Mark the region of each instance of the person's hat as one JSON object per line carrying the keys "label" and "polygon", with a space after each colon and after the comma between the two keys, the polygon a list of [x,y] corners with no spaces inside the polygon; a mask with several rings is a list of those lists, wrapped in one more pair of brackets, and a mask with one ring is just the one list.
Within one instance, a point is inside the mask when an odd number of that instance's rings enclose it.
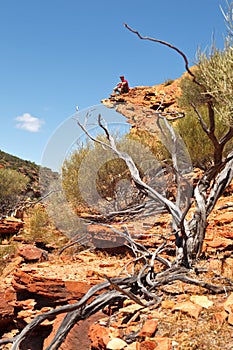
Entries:
{"label": "person's hat", "polygon": [[120,78],[124,78],[124,76],[120,76]]}

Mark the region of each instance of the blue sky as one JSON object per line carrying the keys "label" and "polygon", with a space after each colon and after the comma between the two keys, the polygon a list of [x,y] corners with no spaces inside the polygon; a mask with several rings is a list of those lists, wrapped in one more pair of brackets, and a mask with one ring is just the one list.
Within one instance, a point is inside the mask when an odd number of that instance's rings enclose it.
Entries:
{"label": "blue sky", "polygon": [[108,97],[121,75],[125,75],[131,86],[150,85],[158,84],[168,79],[174,79],[182,75],[184,68],[183,60],[174,52],[165,47],[150,42],[142,41],[124,28],[124,22],[141,32],[141,34],[167,41],[175,45],[185,52],[191,65],[194,63],[195,53],[199,45],[203,49],[210,45],[213,32],[218,47],[222,47],[225,27],[219,5],[225,6],[225,1],[209,0],[119,0],[115,2],[104,0],[95,1],[63,0],[0,0],[0,119],[1,123],[0,134],[0,149],[22,158],[30,160],[40,164],[43,151],[51,136],[59,125],[74,114],[77,104],[81,110],[100,103],[101,99]]}

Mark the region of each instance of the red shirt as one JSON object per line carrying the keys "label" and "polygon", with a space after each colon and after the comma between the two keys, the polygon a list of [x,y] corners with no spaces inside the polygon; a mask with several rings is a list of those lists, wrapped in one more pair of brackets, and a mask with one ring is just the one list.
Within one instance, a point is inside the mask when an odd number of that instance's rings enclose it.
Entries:
{"label": "red shirt", "polygon": [[126,92],[124,93],[129,92],[129,85],[127,80],[125,79],[120,83],[122,88],[122,92]]}

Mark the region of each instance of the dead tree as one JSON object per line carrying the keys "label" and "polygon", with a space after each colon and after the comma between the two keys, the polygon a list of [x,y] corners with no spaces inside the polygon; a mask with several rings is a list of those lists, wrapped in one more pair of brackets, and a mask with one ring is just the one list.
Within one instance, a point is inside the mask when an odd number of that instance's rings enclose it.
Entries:
{"label": "dead tree", "polygon": [[[200,286],[214,293],[222,293],[233,289],[233,282],[218,275],[216,281],[221,280],[222,284],[212,284],[214,279],[210,282],[204,278],[204,272],[195,265],[202,251],[202,246],[205,235],[207,220],[217,201],[233,178],[233,151],[229,152],[227,156],[222,156],[226,144],[233,136],[233,130],[231,126],[226,134],[220,140],[216,137],[215,128],[215,118],[212,97],[207,100],[209,123],[208,127],[194,104],[193,107],[196,112],[202,127],[212,142],[214,149],[214,161],[212,166],[205,172],[196,185],[193,197],[189,197],[184,202],[182,198],[182,188],[178,185],[184,175],[179,170],[177,148],[179,140],[166,118],[158,113],[157,118],[158,127],[163,134],[171,139],[170,150],[173,165],[176,171],[178,183],[177,190],[177,198],[175,204],[145,182],[142,178],[132,158],[127,154],[117,149],[115,142],[103,120],[99,114],[98,121],[99,127],[105,132],[106,141],[99,140],[90,135],[85,125],[77,121],[82,130],[94,141],[109,149],[125,162],[136,186],[144,191],[151,200],[158,201],[166,208],[172,219],[172,230],[176,237],[176,255],[174,261],[170,261],[160,255],[166,248],[166,238],[162,236],[163,242],[155,250],[151,251],[142,245],[134,241],[127,230],[121,231],[111,228],[115,233],[123,237],[134,256],[132,260],[133,267],[139,263],[139,272],[133,268],[132,273],[125,277],[118,277],[110,279],[106,276],[106,281],[91,288],[83,298],[72,305],[66,305],[42,314],[38,316],[17,335],[13,338],[0,341],[0,344],[12,343],[11,350],[17,350],[24,339],[39,325],[45,320],[53,318],[59,314],[65,313],[65,316],[51,343],[46,350],[57,350],[71,329],[77,321],[85,319],[110,303],[129,298],[143,307],[151,305],[158,305],[160,301],[157,291],[162,286],[178,280],[183,282]],[[184,58],[186,70],[191,76],[195,84],[200,84],[195,75],[189,70],[187,58],[181,51],[169,44],[152,38],[144,37],[127,26],[131,31],[135,33],[142,39],[150,40],[164,44],[174,49]],[[194,200],[195,210],[191,219],[187,221],[186,217]],[[160,272],[155,272],[155,262],[160,263]]]}
{"label": "dead tree", "polygon": [[[228,279],[220,278],[224,284],[213,284],[204,278],[200,279],[202,272],[198,267],[192,270],[191,259],[197,246],[193,232],[197,232],[195,226],[198,222],[198,210],[203,207],[199,206],[193,218],[189,222],[185,218],[191,204],[190,199],[182,206],[181,193],[181,188],[177,187],[177,200],[175,204],[142,180],[133,159],[127,154],[118,150],[114,140],[100,115],[98,119],[99,127],[104,131],[106,138],[105,142],[91,136],[86,127],[77,121],[79,125],[92,140],[101,144],[104,148],[108,148],[126,163],[136,186],[143,189],[148,197],[163,204],[172,217],[172,228],[177,234],[177,254],[175,260],[172,262],[161,255],[167,244],[166,238],[162,236],[163,242],[154,250],[150,250],[133,240],[127,230],[121,231],[112,228],[113,232],[124,238],[134,257],[130,263],[133,265],[131,274],[126,277],[118,277],[110,279],[106,276],[106,281],[91,288],[83,298],[74,304],[62,306],[38,316],[17,335],[13,338],[0,341],[0,344],[12,343],[11,350],[18,350],[23,340],[27,338],[31,332],[45,320],[53,318],[57,315],[64,312],[65,316],[52,341],[46,350],[54,350],[58,349],[74,325],[79,321],[87,318],[111,303],[118,303],[126,298],[131,299],[143,307],[159,305],[161,300],[157,292],[160,287],[175,281],[179,281],[200,286],[214,293],[222,293],[233,289],[233,282]],[[211,210],[232,176],[231,166],[233,161],[232,155],[230,154],[218,175],[213,186],[213,192],[206,208],[206,217]],[[170,148],[174,165],[178,172],[179,168],[176,150],[178,139],[164,116],[157,114],[159,128],[165,134],[170,136],[172,140]],[[195,198],[201,196],[200,192],[201,180],[197,187]],[[155,265],[157,261],[160,265],[161,272],[155,272]],[[182,173],[177,173],[177,177],[182,177]],[[139,271],[133,267],[138,264]],[[197,239],[199,244],[203,237]],[[215,281],[219,282],[220,275]],[[180,239],[183,244],[178,244]]]}
{"label": "dead tree", "polygon": [[[191,236],[187,235],[192,228],[193,220],[197,220],[196,217],[188,222],[184,219],[190,207],[191,201],[187,202],[183,210],[181,210],[181,201],[179,195],[180,189],[178,189],[178,199],[177,203],[173,203],[144,182],[141,178],[138,170],[131,157],[127,154],[118,150],[112,137],[99,114],[98,122],[101,129],[105,131],[106,142],[92,137],[84,125],[77,121],[79,125],[83,130],[94,142],[98,142],[105,148],[109,148],[122,159],[126,162],[132,177],[136,185],[144,190],[150,198],[161,201],[171,215],[173,220],[173,230],[176,230],[185,243],[181,246],[177,245],[178,252],[174,262],[170,261],[161,255],[166,247],[167,242],[164,236],[163,241],[156,249],[152,251],[148,249],[141,244],[134,241],[127,230],[120,231],[112,227],[112,231],[125,239],[127,245],[131,250],[134,256],[131,262],[133,266],[131,275],[128,272],[128,277],[117,277],[109,279],[106,275],[106,282],[101,283],[91,288],[82,299],[73,304],[62,306],[48,312],[39,315],[18,334],[13,338],[0,341],[0,344],[12,343],[11,350],[18,350],[23,340],[27,338],[31,332],[45,320],[54,318],[58,314],[65,314],[64,318],[59,327],[52,341],[46,350],[57,350],[60,346],[72,328],[79,320],[83,320],[112,303],[116,304],[125,299],[130,299],[144,307],[159,305],[161,300],[157,292],[160,287],[171,283],[175,281],[180,281],[202,287],[214,293],[222,293],[228,291],[233,290],[233,281],[217,276],[216,281],[222,280],[223,284],[213,284],[204,278],[200,279],[202,272],[201,268],[191,269],[189,258],[189,254],[193,254],[193,250],[194,245],[188,245]],[[168,126],[169,132],[173,133],[173,129],[168,124],[165,117],[158,115],[158,122],[162,130],[163,124]],[[222,185],[225,189],[226,182],[222,180],[226,177],[223,169],[215,182]],[[220,186],[218,185],[218,191],[214,189],[213,201],[209,201],[209,211],[214,202],[221,192]],[[155,266],[156,262],[163,266],[160,272],[155,272]],[[174,149],[173,159],[175,165],[178,160],[175,152],[176,146]],[[173,134],[174,146],[178,140]],[[139,271],[133,269],[138,263]],[[110,225],[104,224],[103,225],[110,227]],[[225,164],[230,164],[231,160]]]}
{"label": "dead tree", "polygon": [[[227,187],[231,183],[233,176],[233,150],[224,157],[224,152],[226,145],[233,137],[233,126],[230,124],[225,134],[219,140],[216,134],[216,117],[215,102],[217,91],[212,92],[206,87],[190,69],[187,57],[180,49],[164,41],[145,36],[143,36],[137,31],[125,24],[126,28],[138,36],[142,40],[147,40],[167,46],[181,55],[185,63],[185,68],[192,80],[200,89],[204,97],[208,112],[208,123],[206,123],[197,107],[194,103],[191,104],[196,114],[202,128],[210,140],[213,146],[213,165],[208,168],[199,180],[194,192],[193,198],[196,208],[191,220],[185,222],[184,218],[189,210],[184,211],[183,219],[178,224],[176,233],[177,237],[176,246],[177,244],[177,252],[176,261],[178,265],[182,264],[190,267],[201,254],[207,226],[207,220],[217,201]],[[231,114],[227,117],[232,121],[232,94],[229,99],[231,99],[229,109]],[[229,25],[233,23],[230,16],[225,16]],[[229,47],[230,57],[232,63],[232,47]],[[232,90],[232,77],[231,75],[229,86]],[[232,14],[232,3],[228,13]],[[226,102],[223,97],[221,103]]]}

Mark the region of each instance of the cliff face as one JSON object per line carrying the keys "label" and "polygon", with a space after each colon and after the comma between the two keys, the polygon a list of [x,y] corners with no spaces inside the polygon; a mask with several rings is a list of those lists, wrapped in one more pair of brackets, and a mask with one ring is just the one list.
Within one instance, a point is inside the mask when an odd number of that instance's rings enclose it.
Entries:
{"label": "cliff face", "polygon": [[166,113],[166,115],[174,115],[178,112],[182,112],[177,104],[177,99],[181,94],[181,90],[179,86],[182,77],[175,80],[171,80],[166,82],[162,84],[151,86],[139,86],[131,88],[129,92],[124,94],[119,95],[115,95],[109,99],[105,99],[101,101],[106,107],[112,108],[121,103],[126,106],[125,110],[126,116],[130,118],[130,113],[127,114],[127,106],[134,106],[134,108],[139,110],[144,108],[148,110],[157,111],[161,113]]}

